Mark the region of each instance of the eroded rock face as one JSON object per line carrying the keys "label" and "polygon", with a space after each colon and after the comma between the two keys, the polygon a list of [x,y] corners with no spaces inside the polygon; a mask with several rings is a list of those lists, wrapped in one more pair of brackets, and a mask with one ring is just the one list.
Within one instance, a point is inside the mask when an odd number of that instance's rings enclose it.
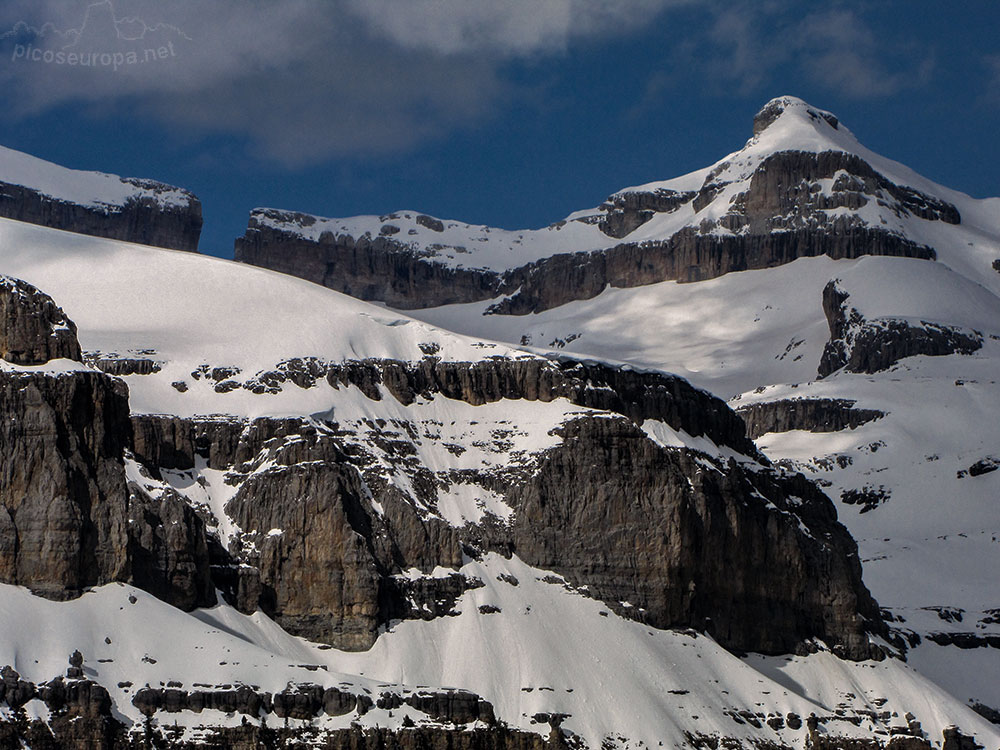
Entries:
{"label": "eroded rock face", "polygon": [[784,399],[776,401],[757,403],[737,407],[736,412],[746,423],[749,437],[755,439],[767,433],[800,430],[815,432],[834,432],[846,429],[855,429],[862,425],[885,416],[884,412],[872,409],[856,408],[855,401],[847,399]]}
{"label": "eroded rock face", "polygon": [[[262,395],[290,382],[307,389],[323,379],[334,387],[355,386],[373,401],[382,399],[382,386],[404,406],[418,398],[438,395],[478,406],[506,399],[549,402],[562,397],[574,405],[616,412],[640,423],[648,419],[660,420],[693,436],[706,436],[720,446],[727,446],[747,455],[757,455],[755,445],[746,437],[743,423],[722,400],[698,389],[680,377],[661,372],[642,372],[568,358],[563,360],[524,359],[514,360],[501,358],[469,362],[447,362],[429,355],[418,361],[368,359],[329,363],[314,359],[282,362],[274,370],[238,378],[233,374],[219,375],[219,383],[228,389],[243,388]],[[191,468],[195,445],[208,446],[209,466],[218,468],[254,455],[232,458],[236,445],[232,422],[228,427],[223,420],[203,420],[196,425],[176,420],[154,420],[137,427],[135,452],[150,465],[168,468]]]}
{"label": "eroded rock face", "polygon": [[627,191],[613,195],[599,207],[605,213],[598,223],[600,230],[610,237],[619,239],[626,236],[659,213],[671,213],[693,199],[697,193],[691,192],[682,192],[661,188],[650,191]]}
{"label": "eroded rock face", "polygon": [[657,627],[691,627],[708,632],[729,649],[784,654],[802,646],[808,632],[839,648],[848,658],[861,659],[871,656],[867,632],[879,622],[877,606],[863,586],[856,545],[837,519],[831,502],[802,477],[788,479],[767,473],[745,471],[732,461],[726,471],[702,469],[692,454],[660,448],[624,420],[579,419],[565,426],[566,444],[548,452],[539,473],[509,496],[517,510],[512,531],[517,554],[532,565],[561,572],[575,585],[584,586],[626,617],[638,611],[643,621]]}
{"label": "eroded rock face", "polygon": [[78,595],[85,587],[127,578],[127,493],[122,458],[130,433],[127,389],[122,382],[96,372],[79,372],[58,377],[38,373],[4,372],[0,374],[0,411],[5,417],[0,424],[0,581],[29,587],[54,599]]}
{"label": "eroded rock face", "polygon": [[184,498],[176,494],[166,493],[161,498],[154,500],[134,485],[130,485],[128,540],[128,557],[131,574],[130,583],[179,608],[188,611],[201,607],[210,607],[216,605],[216,593],[211,574],[212,559],[204,521]]}
{"label": "eroded rock face", "polygon": [[835,219],[821,231],[803,228],[779,232],[715,235],[692,228],[682,229],[667,240],[620,244],[599,252],[554,255],[509,273],[510,283],[498,291],[506,295],[510,286],[517,291],[489,308],[489,313],[520,315],[540,312],[572,301],[594,298],[608,286],[625,288],[673,280],[693,282],[714,278],[731,272],[767,268],[791,262],[799,258],[825,255],[834,259],[853,258],[869,255],[933,259],[934,251],[897,235],[860,225],[847,219]]}
{"label": "eroded rock face", "polygon": [[75,325],[48,295],[22,280],[0,275],[0,358],[17,365],[40,365],[54,359],[67,359],[80,361],[82,356]]}
{"label": "eroded rock face", "polygon": [[823,307],[830,330],[830,339],[824,349],[818,369],[819,378],[825,377],[840,369],[850,372],[870,374],[887,370],[904,358],[918,355],[943,356],[957,353],[970,354],[980,349],[984,343],[981,332],[921,321],[918,325],[906,320],[890,319],[869,320],[848,303],[849,295],[840,288],[835,280],[828,283],[823,292]]}
{"label": "eroded rock face", "polygon": [[[877,610],[862,583],[854,543],[837,521],[831,502],[806,481],[741,469],[736,463],[714,468],[688,451],[661,449],[628,419],[580,418],[564,427],[563,444],[544,455],[538,468],[498,489],[515,512],[510,526],[493,520],[459,530],[416,508],[416,501],[366,471],[371,456],[354,448],[349,434],[303,422],[297,432],[289,421],[263,420],[224,428],[238,443],[225,455],[253,457],[233,466],[229,478],[237,490],[225,510],[242,532],[228,547],[241,575],[227,578],[233,566],[218,567],[214,584],[244,612],[262,608],[291,632],[345,648],[366,648],[374,642],[379,626],[398,618],[447,616],[463,592],[482,583],[460,576],[407,579],[398,574],[408,569],[460,568],[464,554],[496,551],[557,572],[622,613],[658,627],[692,627],[711,632],[720,643],[734,649],[779,653],[794,649],[812,637],[822,638],[852,659],[870,656],[867,633],[880,629]],[[189,446],[191,434],[215,432],[217,438],[201,443],[204,455],[220,461],[220,421],[201,426],[165,417],[136,417],[136,435],[158,435],[139,455],[180,455],[162,446],[177,434]],[[198,448],[181,463],[194,465]],[[418,502],[432,503],[433,492]]]}
{"label": "eroded rock face", "polygon": [[401,241],[384,235],[374,237],[324,234],[318,242],[311,242],[291,232],[285,232],[266,225],[251,217],[247,232],[235,241],[235,260],[301,277],[364,300],[379,301],[403,309],[480,301],[496,296],[496,290],[503,285],[500,275],[490,271],[452,268],[422,259]]}
{"label": "eroded rock face", "polygon": [[141,189],[146,195],[128,200],[124,205],[87,206],[50,197],[28,187],[0,182],[0,216],[25,222],[77,233],[180,250],[197,251],[203,221],[201,203],[194,195],[185,192],[186,199],[183,204],[159,201],[156,194],[178,189],[154,181],[137,179],[124,179],[125,183]]}
{"label": "eroded rock face", "polygon": [[377,546],[382,523],[367,500],[358,473],[351,467],[331,463],[320,465],[312,463],[280,468],[250,477],[226,508],[240,528],[259,531],[258,553],[247,556],[259,571],[261,605],[287,630],[347,649],[365,649],[373,643],[378,624],[388,618],[380,615],[383,583],[389,572],[382,566]]}

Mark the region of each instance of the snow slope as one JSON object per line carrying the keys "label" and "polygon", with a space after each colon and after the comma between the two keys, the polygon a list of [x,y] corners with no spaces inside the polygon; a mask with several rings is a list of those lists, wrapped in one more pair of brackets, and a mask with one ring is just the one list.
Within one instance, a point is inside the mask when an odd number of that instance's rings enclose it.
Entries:
{"label": "snow slope", "polygon": [[[905,711],[914,713],[931,739],[940,738],[942,728],[956,721],[989,745],[1000,741],[1000,733],[899,660],[849,664],[826,652],[807,657],[734,657],[702,635],[653,630],[610,613],[600,603],[571,591],[549,572],[491,555],[463,567],[461,572],[481,578],[485,587],[466,593],[460,603],[461,615],[428,622],[408,621],[391,628],[368,653],[346,653],[320,648],[286,634],[259,614],[244,617],[225,605],[187,615],[123,584],[102,587],[71,603],[50,603],[15,587],[0,586],[0,661],[14,665],[24,678],[42,682],[64,671],[68,654],[78,648],[85,657],[84,674],[109,688],[123,717],[139,723],[142,717],[129,701],[140,687],[175,681],[185,688],[243,683],[274,693],[290,684],[311,683],[379,694],[386,691],[404,694],[421,686],[459,686],[482,694],[511,726],[547,733],[548,724],[533,719],[540,712],[569,714],[562,726],[595,748],[606,738],[619,747],[679,746],[686,741],[686,733],[783,742],[802,747],[807,729],[767,726],[766,718],[868,712],[874,715],[859,724],[829,721],[823,729],[839,736],[872,737],[906,726]],[[427,718],[406,708],[389,711],[375,708],[366,715],[319,719],[321,729],[351,725],[400,727],[405,715],[424,723]],[[238,726],[242,717],[211,712],[168,715],[195,736],[198,726]],[[486,603],[501,611],[481,616],[477,608]]]}
{"label": "snow slope", "polygon": [[[625,620],[541,570],[490,554],[480,562],[468,561],[461,572],[479,577],[485,585],[462,595],[460,616],[396,624],[366,653],[347,653],[318,647],[288,636],[260,614],[246,618],[225,605],[187,615],[127,586],[106,586],[67,604],[44,601],[14,587],[0,586],[0,662],[13,664],[25,678],[42,682],[60,673],[73,649],[85,654],[85,674],[109,688],[123,717],[140,718],[129,702],[137,687],[164,683],[251,684],[273,692],[300,681],[399,692],[419,686],[458,686],[481,693],[510,725],[547,733],[547,725],[532,718],[539,712],[570,714],[562,726],[596,748],[606,740],[627,748],[683,743],[687,733],[805,743],[805,728],[770,728],[766,718],[864,713],[860,726],[831,719],[820,730],[864,738],[905,725],[904,712],[914,712],[931,740],[938,742],[944,725],[958,723],[991,746],[1000,742],[1000,733],[900,660],[847,664],[823,650],[809,657],[737,658],[702,635],[655,630]],[[0,272],[21,277],[50,293],[77,323],[84,350],[152,358],[163,368],[154,374],[127,376],[134,410],[183,414],[288,415],[333,414],[354,425],[376,415],[437,425],[449,440],[486,444],[491,427],[504,426],[511,444],[506,454],[476,453],[451,458],[447,468],[507,462],[516,454],[536,452],[552,442],[551,428],[580,409],[564,402],[475,406],[438,399],[405,407],[387,398],[376,404],[352,389],[301,388],[288,384],[278,394],[220,393],[190,375],[200,365],[239,367],[249,374],[294,356],[420,358],[423,343],[439,346],[438,356],[454,360],[535,356],[522,350],[454,334],[296,279],[225,261],[70,234],[10,221],[0,221]],[[164,472],[164,482],[217,509],[224,503],[224,479],[202,466],[191,472]],[[488,510],[503,514],[488,498],[456,495],[437,510],[455,524]],[[322,719],[323,726],[400,726],[404,716],[427,721],[411,710]],[[239,715],[176,715],[194,737],[199,725],[240,723]],[[649,424],[656,438],[669,445],[692,439]],[[420,461],[444,460],[444,453],[428,445]],[[169,384],[178,377],[192,386],[183,394]],[[483,615],[480,605],[491,605],[501,611]],[[221,522],[220,535],[239,532]]]}

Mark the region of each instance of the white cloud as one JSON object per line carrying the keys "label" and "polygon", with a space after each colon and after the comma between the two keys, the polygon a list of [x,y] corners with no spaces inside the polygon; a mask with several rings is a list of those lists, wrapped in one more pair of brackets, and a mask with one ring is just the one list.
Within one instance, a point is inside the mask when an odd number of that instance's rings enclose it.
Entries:
{"label": "white cloud", "polygon": [[796,26],[798,59],[813,79],[844,95],[861,98],[890,95],[909,87],[918,85],[926,78],[934,64],[932,56],[924,50],[922,55],[911,45],[898,42],[894,44],[879,39],[854,11],[842,9],[812,13]]}
{"label": "white cloud", "polygon": [[636,111],[644,111],[669,98],[678,71],[695,72],[705,89],[723,97],[734,92],[741,96],[759,95],[762,101],[778,93],[786,93],[789,82],[823,89],[837,96],[862,99],[891,95],[926,83],[935,68],[934,52],[906,38],[905,30],[890,37],[877,34],[856,10],[836,2],[830,7],[801,14],[801,6],[788,0],[722,1],[709,3],[703,29],[675,45],[666,65],[653,73]]}
{"label": "white cloud", "polygon": [[[395,151],[486,116],[506,92],[495,61],[469,55],[448,57],[404,48],[375,37],[365,21],[352,15],[343,3],[328,0],[246,0],[213,0],[212,4],[188,0],[116,0],[88,10],[88,3],[56,0],[12,1],[0,16],[10,33],[0,43],[0,88],[9,100],[7,115],[29,116],[70,101],[107,115],[124,106],[154,115],[174,129],[225,132],[247,136],[261,155],[292,164],[340,154]],[[77,35],[87,41],[71,49],[96,55],[109,64],[83,65],[66,57]],[[145,60],[146,50],[167,46],[170,52],[161,59]],[[123,29],[130,35],[150,29],[143,39],[124,39]],[[24,53],[33,44],[37,61]]]}
{"label": "white cloud", "polygon": [[667,7],[691,4],[694,0],[629,0],[623,3],[612,0],[493,0],[486,2],[463,0],[349,0],[349,7],[371,27],[404,47],[432,50],[444,54],[475,52],[495,52],[506,55],[520,55],[564,49],[573,38],[597,35],[604,36],[625,33],[650,22],[654,16]]}

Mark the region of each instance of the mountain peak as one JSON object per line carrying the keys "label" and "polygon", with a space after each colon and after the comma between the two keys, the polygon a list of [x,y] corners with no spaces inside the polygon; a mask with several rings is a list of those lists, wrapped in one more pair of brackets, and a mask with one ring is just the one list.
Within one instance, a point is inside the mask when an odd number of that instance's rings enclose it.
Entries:
{"label": "mountain peak", "polygon": [[781,96],[771,100],[755,115],[753,132],[756,137],[782,116],[792,116],[812,121],[817,123],[824,122],[836,130],[839,126],[839,121],[837,117],[829,112],[813,107],[803,100],[793,96]]}

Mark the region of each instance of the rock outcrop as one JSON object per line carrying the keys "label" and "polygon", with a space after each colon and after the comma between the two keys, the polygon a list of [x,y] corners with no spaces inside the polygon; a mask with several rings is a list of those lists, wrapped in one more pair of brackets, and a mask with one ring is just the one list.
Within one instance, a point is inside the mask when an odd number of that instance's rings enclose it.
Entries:
{"label": "rock outcrop", "polygon": [[122,382],[97,372],[76,372],[59,376],[29,372],[0,372],[0,471],[0,581],[26,586],[53,599],[78,595],[85,587],[127,578],[127,494],[123,462],[130,431],[127,389]]}
{"label": "rock outcrop", "polygon": [[871,657],[867,632],[880,626],[876,604],[863,586],[855,542],[838,522],[831,502],[807,480],[745,470],[733,461],[723,470],[701,470],[696,457],[686,452],[660,448],[624,420],[581,419],[565,426],[565,444],[549,451],[538,473],[509,496],[516,510],[512,534],[517,555],[537,567],[556,570],[625,616],[638,611],[643,621],[658,627],[691,627],[708,632],[729,649],[783,654],[802,647],[809,631],[851,659]]}
{"label": "rock outcrop", "polygon": [[808,399],[798,398],[755,403],[736,407],[736,413],[745,421],[749,438],[755,439],[767,433],[803,430],[814,432],[835,432],[847,429],[855,429],[862,425],[885,416],[883,411],[855,407],[855,401],[848,399]]}
{"label": "rock outcrop", "polygon": [[621,239],[651,219],[658,213],[671,213],[695,198],[697,194],[693,191],[683,192],[661,188],[646,191],[632,190],[624,191],[608,198],[599,208],[605,213],[598,223],[599,229],[610,237]]}
{"label": "rock outcrop", "polygon": [[0,276],[0,358],[17,365],[39,365],[54,359],[66,359],[80,361],[82,356],[75,325],[55,303],[50,297],[26,282],[6,276]]}
{"label": "rock outcrop", "polygon": [[[76,678],[66,679],[61,676],[39,685],[21,679],[19,674],[9,665],[0,670],[0,704],[6,704],[10,710],[9,719],[0,723],[0,746],[13,748],[21,747],[56,748],[87,747],[104,748],[124,746],[124,725],[113,716],[111,696],[104,687],[94,681]],[[24,710],[25,704],[37,700],[43,704],[48,714],[48,723],[39,720],[29,721]]]}
{"label": "rock outcrop", "polygon": [[262,220],[266,215],[277,215],[297,228],[316,219],[301,214],[265,210],[252,213],[245,236],[236,240],[235,257],[238,261],[301,277],[364,300],[383,301],[391,306],[404,309],[480,301],[496,297],[498,288],[507,288],[499,274],[489,270],[454,268],[422,259],[401,241],[384,235],[360,236],[324,234],[315,242],[305,239],[295,231],[283,231]]}
{"label": "rock outcrop", "polygon": [[[216,587],[244,612],[263,609],[289,631],[352,650],[370,647],[381,626],[398,617],[448,615],[462,592],[481,584],[458,575],[413,581],[397,576],[404,569],[460,568],[464,555],[495,550],[559,572],[608,603],[633,602],[630,613],[656,626],[708,629],[720,643],[737,650],[784,652],[818,636],[854,659],[868,656],[867,632],[879,627],[878,613],[860,580],[855,551],[827,499],[806,482],[790,483],[763,469],[748,471],[733,463],[708,472],[689,451],[661,449],[635,425],[650,418],[748,456],[758,456],[741,420],[723,402],[675,377],[568,360],[501,359],[453,363],[429,355],[419,362],[368,360],[334,364],[298,363],[250,379],[264,387],[288,377],[305,387],[321,377],[334,387],[354,386],[375,403],[387,394],[406,405],[420,398],[445,398],[477,405],[501,400],[557,400],[600,410],[601,418],[581,417],[561,428],[562,445],[541,456],[538,466],[505,477],[502,483],[481,478],[514,509],[514,523],[457,529],[426,510],[436,504],[435,480],[422,466],[409,467],[413,497],[367,467],[380,455],[393,462],[412,451],[404,435],[355,439],[335,424],[298,419],[181,419],[170,417],[130,417],[124,383],[98,371],[2,373],[0,407],[4,414],[0,487],[0,578],[58,598],[76,596],[89,585],[127,580],[184,609],[212,604]],[[226,481],[235,488],[224,512],[237,533],[219,545],[215,518],[164,483],[154,489],[164,470],[194,470],[200,463],[227,472]],[[51,302],[34,295],[11,298],[72,330]],[[123,460],[128,448],[151,482],[126,481]],[[51,338],[50,327],[40,326],[26,351]],[[217,368],[219,382],[236,374],[231,368]],[[650,533],[649,517],[661,518],[663,526]]]}
{"label": "rock outcrop", "polygon": [[159,498],[153,499],[134,485],[130,485],[127,550],[130,574],[127,580],[134,585],[175,606],[188,611],[201,607],[210,607],[216,604],[216,591],[212,578],[213,557],[210,551],[210,543],[204,519],[192,508],[188,500],[176,493],[166,492]]}
{"label": "rock outcrop", "polygon": [[[121,179],[134,195],[121,204],[83,204],[52,197],[30,187],[4,182],[0,172],[0,217],[8,218],[81,234],[187,251],[197,251],[203,223],[201,202],[192,194],[155,181],[139,179]],[[181,200],[164,201],[159,197],[165,193],[182,196]]]}
{"label": "rock outcrop", "polygon": [[915,322],[908,320],[889,318],[867,319],[848,303],[849,296],[834,279],[823,290],[823,308],[830,330],[830,339],[825,346],[818,369],[819,378],[825,377],[840,369],[850,372],[870,374],[887,370],[904,358],[918,355],[933,356],[944,356],[957,353],[972,354],[983,346],[983,333],[924,321]]}

